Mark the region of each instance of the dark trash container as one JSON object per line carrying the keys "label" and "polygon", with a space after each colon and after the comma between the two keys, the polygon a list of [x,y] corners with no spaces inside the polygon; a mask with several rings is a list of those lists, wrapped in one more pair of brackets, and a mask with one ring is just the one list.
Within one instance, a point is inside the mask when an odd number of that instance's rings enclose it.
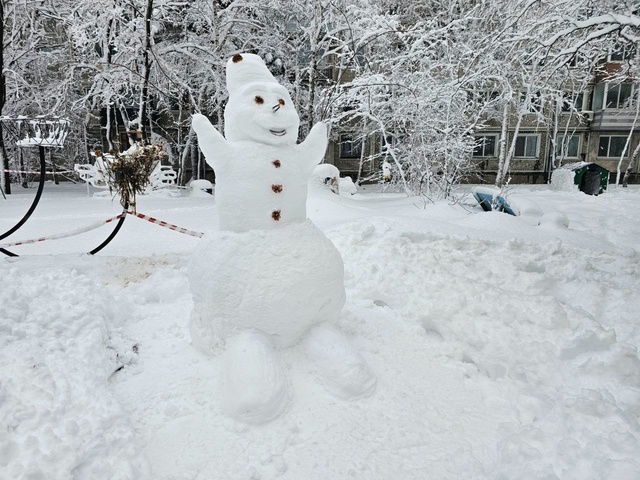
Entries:
{"label": "dark trash container", "polygon": [[578,187],[580,191],[590,195],[598,195],[606,191],[610,172],[596,163],[579,162],[579,163],[563,165],[561,168],[573,170],[574,174],[574,182]]}

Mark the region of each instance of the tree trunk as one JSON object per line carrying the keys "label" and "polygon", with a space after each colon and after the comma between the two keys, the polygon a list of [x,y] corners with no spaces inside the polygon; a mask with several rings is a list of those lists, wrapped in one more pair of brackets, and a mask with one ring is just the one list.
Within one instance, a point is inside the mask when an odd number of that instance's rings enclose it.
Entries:
{"label": "tree trunk", "polygon": [[564,144],[566,141],[566,134],[563,140],[563,144],[561,145],[560,158],[559,160],[556,155],[557,149],[557,144],[559,129],[559,125],[561,116],[562,100],[563,100],[560,94],[553,103],[552,132],[550,142],[550,150],[548,155],[550,167],[546,179],[547,183],[550,183],[552,172],[561,165],[564,157]]}
{"label": "tree trunk", "polygon": [[498,165],[495,183],[497,186],[501,186],[503,179],[504,174],[503,173],[505,162],[505,158],[507,153],[506,149],[508,126],[510,99],[505,103],[503,111],[502,128],[500,142],[499,156]]}
{"label": "tree trunk", "polygon": [[629,162],[627,165],[623,179],[623,187],[627,187],[633,164],[637,161],[638,157],[640,154],[640,142],[639,142],[630,158]]}
{"label": "tree trunk", "polygon": [[54,183],[55,185],[59,185],[59,179],[57,173],[57,169],[51,148],[49,148],[49,160],[52,166],[52,170]]}
{"label": "tree trunk", "polygon": [[145,47],[143,51],[143,76],[144,76],[140,99],[139,117],[140,127],[143,141],[148,143],[149,139],[149,133],[146,122],[149,115],[148,109],[149,95],[148,90],[151,66],[150,52],[152,43],[151,23],[151,19],[153,11],[153,0],[147,0],[147,6],[145,16]]}
{"label": "tree trunk", "polygon": [[361,180],[363,167],[365,156],[365,151],[367,143],[367,137],[368,123],[365,118],[362,130],[364,132],[364,136],[362,142],[361,152],[359,161],[359,165],[357,177],[355,182],[358,186]]}
{"label": "tree trunk", "polygon": [[510,167],[510,162],[514,155],[515,151],[516,142],[522,122],[524,116],[524,112],[520,112],[518,116],[518,120],[515,127],[513,134],[513,138],[510,146],[505,158],[499,184],[496,180],[496,186],[500,187],[500,188],[504,187],[508,180],[506,180],[506,176],[509,171]]}
{"label": "tree trunk", "polygon": [[[25,166],[24,160],[24,156],[22,150],[23,149],[17,149],[17,153],[19,160],[20,172],[24,172],[27,170]],[[28,174],[23,173],[19,173],[18,177],[23,188],[28,188]]]}
{"label": "tree trunk", "polygon": [[323,23],[323,7],[320,1],[316,5],[316,9],[311,30],[311,51],[312,53],[311,64],[309,68],[309,96],[307,110],[307,133],[310,131],[314,124],[314,118],[315,116],[314,107],[317,85],[317,72],[319,64],[319,46],[320,34]]}
{"label": "tree trunk", "polygon": [[[619,161],[617,166],[616,175],[616,179],[615,183],[616,187],[619,183],[621,174],[621,169],[624,159],[625,155],[629,148],[633,135],[640,113],[640,97],[636,101],[636,110],[634,119],[632,125]],[[632,154],[629,161],[629,167],[633,160],[634,155]],[[624,176],[627,177],[626,171]]]}
{"label": "tree trunk", "polygon": [[[3,110],[6,100],[6,79],[4,71],[4,0],[0,0],[0,116],[3,115]],[[2,162],[0,162],[0,183],[4,188],[4,193],[11,194],[10,174],[5,170],[9,170],[9,161],[4,142],[3,127],[2,122],[0,122],[0,155],[2,158]]]}
{"label": "tree trunk", "polygon": [[[191,155],[192,146],[194,131],[190,129],[185,141],[185,144],[180,157],[180,177],[178,181],[179,185],[185,185],[191,178],[186,179],[187,164],[187,159],[189,159]],[[193,178],[193,169],[192,171],[192,176]]]}

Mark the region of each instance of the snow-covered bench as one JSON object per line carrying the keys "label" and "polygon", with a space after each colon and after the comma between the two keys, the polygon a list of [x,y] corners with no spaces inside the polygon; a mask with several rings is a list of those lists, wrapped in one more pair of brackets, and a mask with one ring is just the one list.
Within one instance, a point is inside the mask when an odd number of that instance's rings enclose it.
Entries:
{"label": "snow-covered bench", "polygon": [[[94,164],[74,164],[74,170],[80,178],[80,179],[95,187],[102,188],[109,187],[107,171],[105,166],[105,162],[109,162],[113,158],[109,155],[104,155],[98,151],[94,154],[96,159]],[[151,187],[153,190],[171,186],[176,184],[177,178],[177,174],[171,166],[165,165],[158,163],[150,175]]]}
{"label": "snow-covered bench", "polygon": [[166,165],[162,165],[158,163],[150,175],[151,185],[154,190],[165,187],[175,185],[177,180],[177,174],[171,166]]}
{"label": "snow-covered bench", "polygon": [[334,193],[346,196],[354,195],[357,191],[356,185],[352,181],[351,177],[345,177],[341,178],[339,169],[335,165],[323,163],[315,167],[311,176],[309,182],[312,187],[328,189]]}
{"label": "snow-covered bench", "polygon": [[313,186],[328,188],[334,193],[338,193],[340,174],[339,169],[335,165],[323,163],[315,167],[309,181]]}
{"label": "snow-covered bench", "polygon": [[104,163],[104,157],[98,153],[96,155],[96,160],[94,164],[74,164],[74,170],[80,178],[82,180],[95,187],[102,188],[108,187],[108,184],[106,174],[106,169]]}

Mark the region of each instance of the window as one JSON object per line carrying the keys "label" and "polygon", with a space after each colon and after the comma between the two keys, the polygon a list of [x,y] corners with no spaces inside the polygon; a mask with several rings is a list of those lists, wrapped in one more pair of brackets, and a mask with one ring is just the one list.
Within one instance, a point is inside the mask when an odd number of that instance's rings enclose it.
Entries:
{"label": "window", "polygon": [[467,93],[469,100],[475,103],[484,105],[485,104],[494,102],[501,97],[499,91],[491,91],[477,90],[475,91],[468,91]]}
{"label": "window", "polygon": [[301,27],[299,21],[296,16],[292,16],[287,19],[285,26],[285,32],[288,33],[292,33],[297,32],[299,31]]}
{"label": "window", "polygon": [[631,60],[635,56],[636,46],[635,44],[618,44],[610,54],[609,59],[611,61],[620,61]]}
{"label": "window", "polygon": [[577,158],[579,149],[579,135],[571,135],[569,136],[558,136],[556,146],[556,156],[563,158]]}
{"label": "window", "polygon": [[473,153],[473,157],[492,157],[496,156],[496,151],[497,135],[483,135],[481,136],[475,136],[475,141]]}
{"label": "window", "polygon": [[621,157],[627,140],[627,136],[600,136],[599,143],[598,153],[598,157]]}
{"label": "window", "polygon": [[356,65],[360,66],[364,66],[366,64],[367,56],[364,48],[362,47],[358,47],[356,51],[355,57],[355,61]]}
{"label": "window", "polygon": [[609,85],[607,93],[607,97],[606,108],[623,108],[628,101],[632,94],[632,89],[633,85],[630,83],[623,83],[621,84],[613,85]]}
{"label": "window", "polygon": [[623,108],[627,106],[633,94],[634,87],[632,83],[608,84],[602,83],[596,85],[594,91],[593,110],[600,110],[604,108]]}
{"label": "window", "polygon": [[531,113],[537,113],[541,112],[542,108],[542,97],[539,91],[533,94],[527,95],[527,92],[521,92],[520,97],[520,106],[527,111]]}
{"label": "window", "polygon": [[593,100],[593,110],[602,110],[604,102],[605,88],[607,84],[601,83],[595,86]]}
{"label": "window", "polygon": [[514,156],[517,157],[538,157],[539,135],[520,135],[516,137],[515,151]]}
{"label": "window", "polygon": [[340,158],[360,158],[362,151],[362,139],[354,139],[353,135],[344,134],[340,136]]}
{"label": "window", "polygon": [[562,103],[561,110],[563,112],[578,111],[582,111],[583,99],[583,93],[568,93],[564,95]]}
{"label": "window", "polygon": [[397,136],[393,134],[388,134],[385,138],[381,138],[381,150],[387,153],[389,149],[397,149],[399,145],[403,143],[404,136]]}

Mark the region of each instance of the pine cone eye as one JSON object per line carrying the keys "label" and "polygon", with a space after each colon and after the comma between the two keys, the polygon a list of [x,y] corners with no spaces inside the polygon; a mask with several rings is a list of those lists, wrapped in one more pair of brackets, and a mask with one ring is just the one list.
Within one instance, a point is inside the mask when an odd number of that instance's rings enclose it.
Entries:
{"label": "pine cone eye", "polygon": [[264,99],[260,96],[259,95],[255,96],[255,100],[254,98],[256,104],[261,105],[264,103]]}
{"label": "pine cone eye", "polygon": [[284,99],[280,99],[279,98],[278,103],[280,106],[284,106],[285,104],[285,103]]}

